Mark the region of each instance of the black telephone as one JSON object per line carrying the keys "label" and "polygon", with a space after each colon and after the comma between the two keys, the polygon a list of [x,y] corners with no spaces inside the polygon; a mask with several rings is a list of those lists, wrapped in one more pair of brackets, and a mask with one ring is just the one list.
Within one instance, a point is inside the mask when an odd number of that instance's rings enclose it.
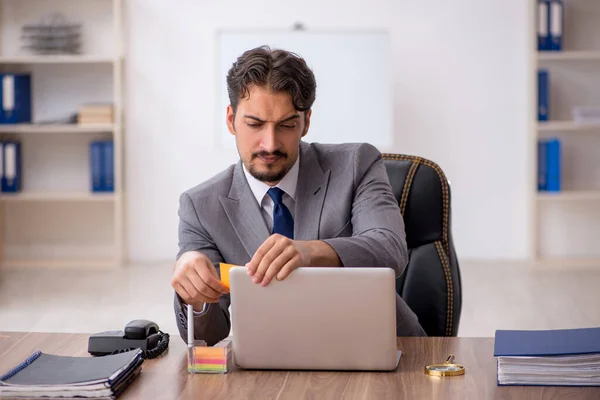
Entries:
{"label": "black telephone", "polygon": [[120,353],[138,348],[143,351],[143,357],[148,359],[157,357],[167,349],[169,342],[169,334],[161,332],[157,324],[151,321],[145,320],[133,320],[126,325],[123,331],[107,331],[94,334],[90,336],[88,343],[88,351],[91,355],[98,356]]}

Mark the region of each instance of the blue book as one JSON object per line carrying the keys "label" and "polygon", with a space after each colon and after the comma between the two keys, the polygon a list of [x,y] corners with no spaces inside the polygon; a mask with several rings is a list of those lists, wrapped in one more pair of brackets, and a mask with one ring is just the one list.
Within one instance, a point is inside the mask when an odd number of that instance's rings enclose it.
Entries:
{"label": "blue book", "polygon": [[549,28],[550,36],[550,50],[555,51],[562,51],[563,43],[564,14],[564,5],[563,0],[550,0],[550,24]]}
{"label": "blue book", "polygon": [[546,161],[547,183],[547,190],[553,192],[557,192],[561,191],[561,171],[562,167],[561,146],[561,141],[557,138],[549,139],[546,146]]}
{"label": "blue book", "polygon": [[550,92],[549,71],[545,69],[539,69],[538,72],[538,121],[549,121],[549,102]]}
{"label": "blue book", "polygon": [[2,158],[3,164],[3,174],[1,180],[1,191],[4,192],[13,193],[20,192],[21,188],[21,146],[19,142],[15,141],[5,141],[3,144],[3,154]]}
{"label": "blue book", "polygon": [[90,143],[90,158],[91,188],[92,192],[100,192],[104,191],[102,183],[102,141],[94,141]]}
{"label": "blue book", "polygon": [[0,194],[2,191],[2,182],[4,178],[4,142],[0,141]]}
{"label": "blue book", "polygon": [[106,141],[102,143],[102,172],[101,176],[102,184],[102,190],[109,192],[114,192],[114,146],[113,141]]}
{"label": "blue book", "polygon": [[0,124],[31,123],[32,118],[31,95],[31,74],[16,74],[2,73],[0,76],[1,80],[0,91]]}
{"label": "blue book", "polygon": [[547,190],[547,156],[546,158],[547,150],[547,141],[543,139],[539,139],[538,142],[538,191],[543,191]]}
{"label": "blue book", "polygon": [[550,35],[549,31],[550,19],[550,5],[548,0],[538,0],[537,5],[538,5],[537,18],[538,16],[537,31],[537,35],[538,51],[547,51],[551,49]]}
{"label": "blue book", "polygon": [[538,331],[516,330],[498,330],[495,335],[494,354],[497,359],[497,367],[498,385],[513,385],[528,386],[532,385],[553,386],[600,386],[600,328],[588,328]]}

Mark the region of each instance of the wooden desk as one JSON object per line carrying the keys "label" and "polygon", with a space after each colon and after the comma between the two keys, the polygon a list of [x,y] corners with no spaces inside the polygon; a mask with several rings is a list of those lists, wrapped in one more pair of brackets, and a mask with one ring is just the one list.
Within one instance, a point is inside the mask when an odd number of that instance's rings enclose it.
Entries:
{"label": "wooden desk", "polygon": [[[119,399],[198,399],[202,398],[221,399],[298,399],[303,398],[386,399],[390,398],[423,399],[451,398],[456,399],[489,399],[494,398],[511,399],[522,398],[533,399],[552,398],[600,399],[600,388],[536,387],[498,387],[496,383],[496,361],[493,355],[493,338],[403,338],[398,340],[398,348],[403,351],[398,371],[382,373],[270,371],[244,371],[235,369],[224,375],[192,375],[187,373],[186,346],[177,335],[172,335],[168,352],[157,359],[145,361],[142,373]],[[37,350],[59,355],[89,356],[87,349],[87,334],[8,333],[0,333],[0,375],[5,372]],[[422,370],[426,364],[444,361],[449,353],[456,354],[456,362],[464,364],[467,368],[465,376],[446,378],[427,377]]]}

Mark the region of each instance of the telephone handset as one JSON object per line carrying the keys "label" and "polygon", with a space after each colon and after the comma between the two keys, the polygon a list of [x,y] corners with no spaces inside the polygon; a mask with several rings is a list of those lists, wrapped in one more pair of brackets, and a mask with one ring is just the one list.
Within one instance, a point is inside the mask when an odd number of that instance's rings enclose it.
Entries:
{"label": "telephone handset", "polygon": [[143,357],[147,359],[156,357],[161,354],[167,349],[169,342],[169,334],[161,332],[157,324],[151,321],[145,320],[133,320],[126,325],[123,331],[107,331],[94,334],[90,336],[88,343],[88,351],[91,355],[98,356],[120,353],[138,348],[143,351]]}

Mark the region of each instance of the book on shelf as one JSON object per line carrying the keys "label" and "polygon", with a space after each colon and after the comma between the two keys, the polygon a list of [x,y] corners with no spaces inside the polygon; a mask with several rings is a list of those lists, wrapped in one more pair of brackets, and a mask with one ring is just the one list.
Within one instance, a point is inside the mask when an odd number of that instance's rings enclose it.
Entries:
{"label": "book on shelf", "polygon": [[78,109],[77,115],[77,119],[78,123],[83,125],[96,124],[109,124],[113,123],[114,119],[114,115],[113,106],[110,104],[85,104]]}
{"label": "book on shelf", "polygon": [[31,74],[0,73],[1,82],[0,87],[0,99],[1,103],[0,112],[0,124],[31,123],[32,119],[31,80]]}
{"label": "book on shelf", "polygon": [[115,399],[124,391],[141,372],[143,361],[141,349],[136,349],[123,353],[98,357],[79,357],[63,356],[48,354],[38,351],[0,377],[0,398],[8,397],[13,398],[68,398]]}
{"label": "book on shelf", "polygon": [[538,154],[537,158],[538,162],[538,191],[561,192],[562,170],[562,141],[558,138],[545,138],[538,140]]}
{"label": "book on shelf", "polygon": [[537,47],[538,51],[563,51],[564,14],[564,4],[563,0],[537,0]]}
{"label": "book on shelf", "polygon": [[548,69],[539,69],[537,73],[538,97],[538,121],[548,121],[550,118],[550,77]]}
{"label": "book on shelf", "polygon": [[92,192],[114,192],[114,142],[111,140],[99,140],[90,142],[90,156],[91,188]]}
{"label": "book on shelf", "polygon": [[497,371],[498,385],[580,386],[600,386],[600,327],[594,328],[566,329],[562,330],[497,330],[495,336],[494,355],[497,359]]}
{"label": "book on shelf", "polygon": [[550,7],[549,11],[550,23],[549,27],[550,45],[550,51],[562,51],[563,47],[564,14],[564,5],[563,0],[550,0]]}
{"label": "book on shelf", "polygon": [[0,192],[5,193],[16,193],[21,191],[21,145],[19,141],[14,141],[0,141]]}

